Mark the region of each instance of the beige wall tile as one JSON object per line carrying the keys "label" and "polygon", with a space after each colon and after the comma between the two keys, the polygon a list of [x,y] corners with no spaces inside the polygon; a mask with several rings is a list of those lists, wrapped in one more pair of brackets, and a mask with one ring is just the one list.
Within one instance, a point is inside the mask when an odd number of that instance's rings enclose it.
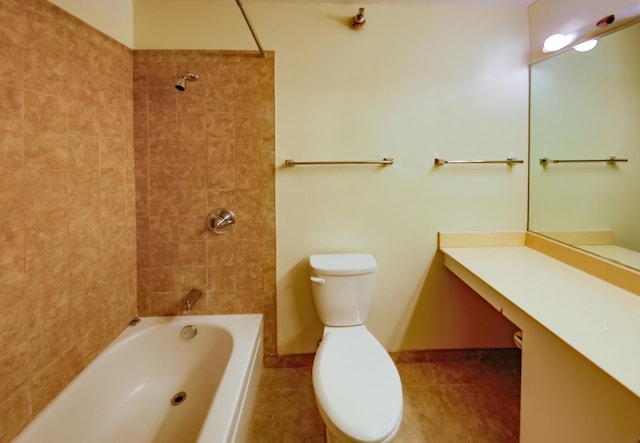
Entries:
{"label": "beige wall tile", "polygon": [[68,164],[70,168],[77,169],[79,170],[97,168],[99,164],[100,156],[100,145],[98,137],[72,135],[68,137],[67,145],[68,149]]}
{"label": "beige wall tile", "polygon": [[179,164],[171,164],[163,163],[161,164],[151,164],[149,168],[149,185],[152,190],[174,190],[178,188],[179,182],[179,175],[181,171]]}
{"label": "beige wall tile", "polygon": [[[0,130],[22,130],[24,126],[24,121],[21,117],[24,107],[24,91],[15,91],[10,88],[3,88],[0,92],[0,113],[3,117],[0,121]],[[29,98],[30,111],[32,114],[32,97]]]}
{"label": "beige wall tile", "polygon": [[127,146],[125,139],[122,137],[101,137],[99,141],[100,151],[100,167],[105,168],[120,167],[124,166],[125,160],[125,153]]}
{"label": "beige wall tile", "polygon": [[207,255],[206,242],[203,240],[198,242],[182,242],[179,246],[179,262],[181,266],[207,266]]}
{"label": "beige wall tile", "polygon": [[0,266],[8,264],[24,258],[25,254],[25,238],[26,236],[24,224],[22,218],[16,217],[9,213],[9,217],[5,216],[0,217],[0,243],[2,246],[0,249]]}
{"label": "beige wall tile", "polygon": [[217,163],[213,164],[211,163],[207,165],[207,188],[217,190],[215,191],[226,190],[235,190],[235,165],[232,163],[224,164],[226,163]]}
{"label": "beige wall tile", "polygon": [[[207,90],[203,93],[204,84],[199,79],[198,84],[190,84],[188,88],[183,92],[177,94],[177,112],[180,114],[195,114],[204,115],[207,111],[207,101],[208,97],[211,92]],[[207,76],[206,72],[198,68],[194,70],[201,76]]]}
{"label": "beige wall tile", "polygon": [[15,217],[21,218],[24,214],[26,206],[24,199],[25,178],[25,174],[19,172],[17,173],[12,173],[0,174],[0,213],[5,214],[11,214]]}
{"label": "beige wall tile", "polygon": [[[242,56],[239,52],[209,51],[151,51],[134,51],[133,76],[135,104],[145,109],[134,109],[136,170],[136,211],[139,217],[138,222],[138,305],[147,312],[157,315],[170,315],[179,312],[182,297],[192,287],[206,288],[206,296],[194,309],[193,313],[210,314],[261,312],[270,317],[265,323],[271,325],[264,332],[269,355],[275,355],[275,269],[273,257],[275,253],[275,195],[274,142],[263,143],[263,134],[274,134],[274,126],[273,58],[265,60]],[[234,232],[221,236],[211,234],[206,230],[205,219],[208,212],[219,207],[225,207],[237,213],[238,223]],[[195,82],[190,82],[185,92],[178,92],[172,87],[176,79],[188,71],[196,71],[201,77]]]}
{"label": "beige wall tile", "polygon": [[154,316],[162,316],[175,315],[182,311],[179,302],[179,295],[175,292],[152,292],[149,310],[149,315]]}
{"label": "beige wall tile", "polygon": [[32,394],[32,411],[34,415],[44,408],[48,402],[54,398],[73,378],[82,369],[82,363],[79,358],[78,352],[75,348],[71,348],[64,353],[54,356],[51,362],[42,369],[35,372],[29,383]]}
{"label": "beige wall tile", "polygon": [[[147,89],[148,93],[144,95],[148,100],[148,108],[154,112],[171,114],[172,113],[176,114],[176,90],[172,87],[168,85],[161,87],[151,87]],[[140,90],[136,89],[136,96],[140,95]],[[137,112],[142,112],[147,107],[143,107]]]}
{"label": "beige wall tile", "polygon": [[[54,208],[44,208],[30,214],[32,215],[24,220],[26,252],[28,254],[35,254],[42,250],[47,250],[68,242],[68,227],[69,221],[67,208]],[[41,221],[46,219],[46,224]]]}
{"label": "beige wall tile", "polygon": [[240,112],[236,111],[234,122],[234,127],[236,139],[241,140],[261,140],[262,136],[262,115],[258,112],[248,112],[244,109],[240,109]]}
{"label": "beige wall tile", "polygon": [[228,235],[225,236],[207,237],[207,244],[208,266],[215,268],[219,267],[236,266],[236,239]]}
{"label": "beige wall tile", "polygon": [[25,174],[24,179],[23,198],[24,198],[27,215],[35,215],[49,210],[55,208],[61,208],[65,206],[69,197],[68,193],[69,173],[67,170],[28,170]]}
{"label": "beige wall tile", "polygon": [[198,139],[186,138],[180,140],[179,154],[180,156],[179,160],[181,164],[192,164],[205,165],[207,161],[207,139]]}
{"label": "beige wall tile", "polygon": [[3,425],[0,429],[0,441],[10,441],[14,437],[27,425],[31,418],[31,393],[28,386],[22,386],[12,391],[0,401],[0,414],[3,418]]}
{"label": "beige wall tile", "polygon": [[179,174],[179,188],[185,190],[202,190],[206,189],[208,181],[207,180],[207,173],[208,175],[207,167],[204,163],[202,164],[183,163]]}
{"label": "beige wall tile", "polygon": [[149,290],[152,292],[175,292],[178,286],[179,272],[177,268],[173,267],[148,267],[149,283]]}
{"label": "beige wall tile", "polygon": [[236,266],[216,266],[214,267],[209,267],[208,272],[208,287],[215,292],[226,292],[233,293],[235,290],[235,280]]}
{"label": "beige wall tile", "polygon": [[3,160],[0,164],[0,174],[15,172],[22,169],[24,165],[24,140],[22,131],[19,131],[14,129],[4,130],[0,129],[0,154]]}
{"label": "beige wall tile", "polygon": [[[185,293],[194,288],[199,288],[203,290],[207,289],[207,270],[206,266],[181,266],[179,269],[179,289],[180,293]],[[204,313],[207,313],[206,309]]]}
{"label": "beige wall tile", "polygon": [[180,194],[178,190],[158,189],[150,186],[149,193],[149,215],[177,215],[177,210],[180,199]]}
{"label": "beige wall tile", "polygon": [[148,153],[149,163],[154,164],[167,164],[176,165],[180,159],[179,140],[175,139],[151,139],[148,143]]}
{"label": "beige wall tile", "polygon": [[164,113],[150,109],[148,116],[148,131],[149,137],[153,139],[170,138],[176,138],[177,134],[177,115],[174,113]]}
{"label": "beige wall tile", "polygon": [[69,105],[68,116],[68,130],[70,134],[77,135],[91,135],[96,136],[100,134],[100,126],[98,117],[100,110],[96,105],[88,105],[82,102],[74,102]]}
{"label": "beige wall tile", "polygon": [[207,134],[206,127],[206,122],[205,115],[201,114],[187,113],[179,113],[177,116],[177,122],[178,136],[182,139],[195,139],[204,140]]}
{"label": "beige wall tile", "polygon": [[[263,221],[261,215],[248,215],[244,214],[241,220],[236,223],[236,231],[239,237],[246,240],[263,241],[266,237]],[[257,251],[262,253],[262,248]]]}
{"label": "beige wall tile", "polygon": [[[25,91],[24,96],[24,127],[27,132],[40,132],[60,134],[67,134],[67,103],[63,98],[39,93],[31,91]],[[18,115],[15,111],[15,103],[13,109],[7,113],[9,119],[16,118],[11,116]],[[8,102],[15,101],[7,97]]]}
{"label": "beige wall tile", "polygon": [[202,220],[202,214],[206,214],[207,210],[206,191],[202,189],[198,189],[194,190],[184,190],[180,192],[180,200],[178,210],[179,215],[192,215]]}
{"label": "beige wall tile", "polygon": [[150,266],[175,266],[179,265],[179,242],[158,242],[151,239],[150,244]]}
{"label": "beige wall tile", "polygon": [[91,212],[97,209],[99,210],[98,199],[100,195],[100,172],[98,169],[80,168],[69,174],[69,197],[68,204],[71,206],[78,206],[84,208],[83,212]]}
{"label": "beige wall tile", "polygon": [[146,64],[147,66],[147,82],[149,87],[166,87],[174,84],[179,77],[178,75],[176,63],[173,61],[154,61]]}
{"label": "beige wall tile", "polygon": [[235,89],[233,83],[221,83],[214,87],[207,96],[205,105],[207,113],[224,113],[231,114],[235,112]]}
{"label": "beige wall tile", "polygon": [[176,216],[153,216],[148,218],[148,227],[149,231],[145,241],[149,242],[149,239],[153,239],[154,242],[178,242],[178,238],[179,218]]}
{"label": "beige wall tile", "polygon": [[135,138],[145,138],[149,136],[149,116],[147,112],[139,112],[135,110],[133,118],[133,134]]}
{"label": "beige wall tile", "polygon": [[236,163],[235,168],[235,181],[236,189],[261,189],[263,185],[262,165],[258,161],[253,163]]}
{"label": "beige wall tile", "polygon": [[211,138],[207,140],[207,162],[214,164],[231,164],[235,162],[236,152],[234,138],[229,137],[227,138]]}
{"label": "beige wall tile", "polygon": [[[125,167],[127,156],[133,168],[132,52],[44,0],[25,2],[6,0],[0,6],[0,21],[12,24],[0,28],[0,73],[16,78],[11,88],[0,94],[0,157],[0,243],[0,345],[3,351],[0,361],[0,412],[6,420],[0,430],[0,441],[9,441],[48,401],[125,327],[136,299],[135,279],[127,269],[135,269],[135,214],[123,211],[127,197],[134,201]],[[83,342],[81,353],[77,348],[77,323],[69,320],[80,309],[85,325],[99,325],[97,336]],[[82,82],[69,81],[70,73],[85,72]],[[111,325],[108,335],[104,333],[103,323]],[[105,320],[105,303],[110,311]]]}
{"label": "beige wall tile", "polygon": [[235,156],[235,161],[238,163],[254,164],[258,166],[262,166],[263,154],[263,145],[261,139],[239,139],[236,141]]}
{"label": "beige wall tile", "polygon": [[235,132],[234,114],[229,112],[225,113],[219,112],[214,113],[208,113],[206,116],[206,120],[207,138],[229,138],[235,136],[234,130]]}
{"label": "beige wall tile", "polygon": [[69,151],[67,143],[67,134],[44,133],[36,132],[34,133],[26,133],[24,140],[24,152],[25,166],[31,168],[35,168],[58,169],[67,168],[69,163]]}

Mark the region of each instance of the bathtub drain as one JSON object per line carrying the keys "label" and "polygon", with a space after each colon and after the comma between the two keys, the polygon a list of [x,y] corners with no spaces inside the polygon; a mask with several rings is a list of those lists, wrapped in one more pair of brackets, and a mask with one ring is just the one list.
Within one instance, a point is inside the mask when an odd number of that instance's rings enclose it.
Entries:
{"label": "bathtub drain", "polygon": [[179,392],[172,397],[171,402],[172,405],[180,405],[186,399],[187,395],[185,392]]}

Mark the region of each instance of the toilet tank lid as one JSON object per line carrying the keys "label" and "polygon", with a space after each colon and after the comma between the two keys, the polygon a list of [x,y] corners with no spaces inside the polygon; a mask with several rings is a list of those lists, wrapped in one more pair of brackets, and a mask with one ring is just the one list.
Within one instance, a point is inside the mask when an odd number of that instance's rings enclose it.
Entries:
{"label": "toilet tank lid", "polygon": [[371,273],[377,271],[377,264],[373,255],[366,253],[344,253],[342,254],[315,254],[310,256],[309,260],[311,268],[317,273],[327,275],[355,275]]}

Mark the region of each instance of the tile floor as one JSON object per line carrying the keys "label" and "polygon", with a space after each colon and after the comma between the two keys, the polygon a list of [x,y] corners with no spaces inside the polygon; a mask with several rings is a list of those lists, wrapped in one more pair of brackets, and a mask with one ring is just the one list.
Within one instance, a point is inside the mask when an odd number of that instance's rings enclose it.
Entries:
{"label": "tile floor", "polygon": [[[404,405],[403,422],[394,443],[412,443],[429,442],[433,443],[464,442],[508,443],[518,442],[520,394],[520,359],[511,358],[506,360],[470,361],[445,361],[397,364],[403,385]],[[250,443],[325,443],[324,426],[316,407],[313,392],[310,367],[294,368],[265,368],[251,429]]]}

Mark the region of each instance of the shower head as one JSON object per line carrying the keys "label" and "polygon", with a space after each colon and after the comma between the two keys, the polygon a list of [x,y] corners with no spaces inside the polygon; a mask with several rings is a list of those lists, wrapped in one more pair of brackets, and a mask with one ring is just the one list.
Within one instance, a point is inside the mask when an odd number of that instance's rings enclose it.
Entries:
{"label": "shower head", "polygon": [[181,78],[176,82],[175,87],[180,91],[184,91],[186,88],[186,84],[187,80],[193,81],[198,79],[200,77],[197,73],[189,71]]}

